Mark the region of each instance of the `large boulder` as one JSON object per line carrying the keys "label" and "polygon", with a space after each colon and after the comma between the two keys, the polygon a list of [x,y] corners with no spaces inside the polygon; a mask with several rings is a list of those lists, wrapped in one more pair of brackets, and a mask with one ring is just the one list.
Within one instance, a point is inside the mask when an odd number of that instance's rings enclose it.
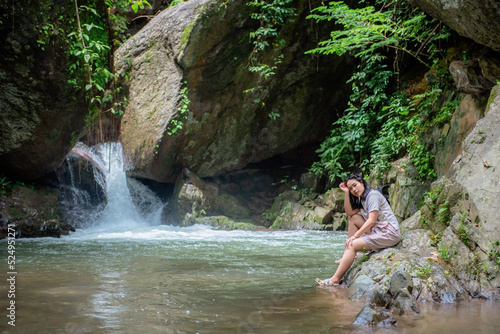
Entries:
{"label": "large boulder", "polygon": [[497,36],[500,34],[500,25],[497,24],[500,13],[500,2],[491,0],[463,1],[459,0],[410,0],[413,4],[419,7],[425,12],[438,19],[463,36],[471,39],[480,44],[487,46],[496,51],[500,51],[500,41]]}
{"label": "large boulder", "polygon": [[477,297],[499,299],[500,295],[500,232],[498,228],[498,213],[500,209],[497,199],[500,195],[498,184],[500,173],[495,167],[500,163],[498,153],[500,149],[500,99],[499,95],[500,87],[496,86],[492,91],[486,107],[484,118],[479,120],[462,145],[463,153],[455,159],[447,175],[433,184],[418,215],[419,219],[412,219],[403,227],[409,230],[423,228],[430,230],[439,255],[450,267],[470,295]]}
{"label": "large boulder", "polygon": [[469,94],[478,95],[489,93],[496,80],[492,81],[485,78],[480,65],[479,60],[475,59],[474,60],[464,61],[455,61],[450,64],[449,69],[459,90]]}
{"label": "large boulder", "polygon": [[279,195],[275,200],[270,211],[270,218],[272,222],[272,228],[283,229],[311,229],[316,230],[327,229],[345,229],[346,225],[341,223],[345,220],[345,216],[339,217],[339,222],[333,226],[333,213],[330,207],[323,205],[321,201],[317,201],[295,190],[288,190]]}
{"label": "large boulder", "polygon": [[[270,66],[282,51],[283,58],[270,78],[264,79],[249,71],[249,58],[254,47],[249,41],[249,34],[257,29],[259,22],[250,18],[251,7],[241,0],[228,2],[221,0],[193,0],[167,9],[159,14],[139,32],[128,40],[115,54],[117,60],[116,69],[118,73],[126,72],[130,75],[129,88],[129,104],[121,125],[124,150],[132,169],[130,174],[166,182],[174,181],[181,168],[187,167],[201,177],[213,176],[221,172],[233,170],[293,149],[302,144],[322,140],[336,117],[336,113],[327,111],[333,108],[342,109],[347,96],[345,83],[352,68],[349,57],[305,55],[305,51],[317,46],[316,32],[321,35],[326,33],[305,18],[309,10],[308,1],[301,0],[296,5],[297,17],[282,30],[281,37],[288,46],[278,51],[273,48],[259,53],[258,57]],[[181,130],[174,130],[179,121],[184,123]],[[270,117],[271,113],[280,115],[274,119]]]}
{"label": "large boulder", "polygon": [[74,74],[70,74],[64,34],[54,33],[42,48],[38,43],[42,38],[41,28],[51,26],[56,31],[62,23],[54,16],[66,12],[68,17],[74,9],[63,0],[49,2],[40,0],[27,3],[19,2],[1,2],[2,22],[0,26],[0,53],[2,57],[0,64],[0,145],[0,171],[17,179],[31,180],[36,179],[53,170],[61,163],[84,127],[84,119],[87,113],[87,104],[84,99],[83,90],[78,90],[68,83],[70,79],[76,79]]}
{"label": "large boulder", "polygon": [[462,143],[475,126],[477,122],[484,116],[487,99],[486,97],[467,94],[461,100],[459,105],[453,114],[450,122],[444,125],[443,128],[437,128],[432,135],[435,140],[435,168],[438,176],[446,175],[453,162],[462,152]]}
{"label": "large boulder", "polygon": [[[400,314],[414,314],[419,312],[418,301],[428,301],[442,303],[455,303],[468,298],[467,292],[453,275],[448,263],[439,258],[436,248],[433,244],[428,230],[409,230],[405,228],[408,232],[403,233],[401,242],[395,247],[385,249],[379,252],[359,257],[345,274],[344,279],[349,287],[349,298],[368,302],[374,305],[387,308]],[[406,221],[402,223],[402,227],[406,226]]]}
{"label": "large boulder", "polygon": [[221,215],[230,217],[234,219],[243,219],[251,217],[251,211],[240,201],[233,195],[226,193],[222,193],[217,185],[213,183],[205,181],[189,170],[185,168],[181,177],[177,180],[174,192],[174,196],[171,210],[166,213],[165,219],[167,219],[167,223],[178,224],[179,221],[186,225],[197,223],[196,219],[206,215],[213,216]]}

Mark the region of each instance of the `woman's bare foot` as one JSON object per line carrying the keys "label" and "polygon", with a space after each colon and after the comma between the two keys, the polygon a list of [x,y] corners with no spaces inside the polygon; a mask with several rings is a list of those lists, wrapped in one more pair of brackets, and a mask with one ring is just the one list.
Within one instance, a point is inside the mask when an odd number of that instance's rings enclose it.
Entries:
{"label": "woman's bare foot", "polygon": [[339,281],[334,281],[332,276],[332,278],[328,279],[322,280],[318,278],[316,278],[316,282],[318,285],[325,286],[338,286],[340,284]]}

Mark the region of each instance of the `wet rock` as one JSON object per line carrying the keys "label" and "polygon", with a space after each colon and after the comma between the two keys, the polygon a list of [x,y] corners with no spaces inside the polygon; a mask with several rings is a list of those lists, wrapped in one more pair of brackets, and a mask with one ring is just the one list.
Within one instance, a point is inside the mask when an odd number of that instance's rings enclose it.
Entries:
{"label": "wet rock", "polygon": [[70,223],[63,221],[59,208],[58,197],[58,191],[47,188],[31,188],[19,186],[6,193],[0,195],[0,239],[6,238],[9,231],[9,227],[15,231],[15,238],[22,238],[51,237],[58,237],[69,234],[70,231],[76,231]]}
{"label": "wet rock", "polygon": [[347,230],[348,222],[348,218],[346,214],[338,212],[334,212],[332,216],[332,223],[331,228],[327,228],[327,229],[335,231],[345,231]]}
{"label": "wet rock", "polygon": [[469,94],[480,95],[485,93],[489,93],[494,85],[494,83],[486,79],[483,75],[478,60],[470,60],[468,61],[455,61],[450,64],[449,70],[452,75],[459,90]]}
{"label": "wet rock", "polygon": [[406,314],[419,314],[419,308],[414,297],[410,293],[406,288],[399,290],[397,296],[391,300],[390,307],[398,311],[399,315]]}
{"label": "wet rock", "polygon": [[367,275],[362,274],[362,275],[357,276],[355,280],[350,284],[349,291],[349,298],[354,299],[359,299],[363,297],[370,296],[376,287],[376,282]]}
{"label": "wet rock", "polygon": [[271,209],[271,213],[273,222],[271,227],[279,229],[325,229],[328,224],[331,224],[332,220],[332,212],[330,208],[321,206],[320,204],[309,197],[293,190],[290,190],[283,193],[275,199]]}
{"label": "wet rock", "polygon": [[221,194],[217,185],[213,183],[204,181],[188,169],[184,169],[183,176],[179,178],[174,191],[173,209],[170,213],[177,217],[173,222],[181,220],[185,225],[194,218],[200,217],[206,215],[210,216],[215,215],[224,215],[236,219],[249,218],[251,213],[249,209],[235,197],[229,194]]}
{"label": "wet rock", "polygon": [[258,226],[251,223],[241,222],[234,221],[229,218],[225,216],[208,216],[206,217],[193,217],[190,221],[191,223],[196,224],[210,225],[211,226],[218,230],[254,230],[261,229],[263,226]]}
{"label": "wet rock", "polygon": [[353,325],[366,326],[368,327],[371,326],[389,327],[398,325],[397,323],[390,315],[385,312],[376,310],[371,304],[366,304],[357,316],[355,322],[354,320]]}
{"label": "wet rock", "polygon": [[392,275],[389,284],[388,292],[394,297],[395,297],[399,294],[401,290],[405,290],[411,294],[413,287],[413,283],[412,278],[401,264]]}

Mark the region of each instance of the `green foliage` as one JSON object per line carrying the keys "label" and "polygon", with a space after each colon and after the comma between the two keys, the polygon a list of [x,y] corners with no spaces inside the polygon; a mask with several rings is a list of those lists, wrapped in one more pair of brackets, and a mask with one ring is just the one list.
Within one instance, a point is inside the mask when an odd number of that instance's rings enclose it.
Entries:
{"label": "green foliage", "polygon": [[[296,14],[296,10],[293,4],[293,0],[276,0],[262,1],[254,0],[246,4],[256,10],[251,14],[251,18],[259,21],[260,25],[258,29],[250,33],[249,37],[254,47],[249,58],[249,71],[259,75],[259,82],[257,87],[251,88],[244,91],[246,93],[254,93],[254,102],[260,104],[263,108],[265,105],[264,100],[266,96],[262,96],[264,82],[276,73],[278,65],[282,63],[284,56],[281,51],[287,44],[285,40],[281,37],[281,29],[286,26],[289,22],[293,22],[293,18]],[[269,59],[263,59],[260,53],[270,47],[274,48],[273,51],[276,56]],[[272,111],[269,115],[271,119],[276,120],[280,115]]]}
{"label": "green foliage", "polygon": [[[434,33],[437,28],[431,29],[437,21],[431,20],[420,10],[411,8],[408,4],[395,1],[389,1],[384,4],[384,8],[379,10],[372,6],[368,6],[360,8],[351,8],[342,1],[329,2],[329,6],[321,6],[313,10],[313,14],[307,17],[317,21],[332,20],[343,26],[343,30],[335,30],[331,32],[330,39],[319,43],[319,47],[310,51],[312,53],[333,54],[342,55],[346,53],[351,53],[358,57],[369,56],[380,52],[380,48],[392,48],[409,54],[428,66],[429,66],[425,59],[434,59],[437,49],[433,43],[449,36],[448,30],[443,30],[438,34]],[[415,45],[419,45],[418,49],[411,49]],[[376,1],[379,5],[383,1]]]}
{"label": "green foliage", "polygon": [[12,183],[7,177],[3,176],[1,177],[0,178],[0,194],[4,194],[12,187]]}
{"label": "green foliage", "polygon": [[428,192],[424,195],[425,199],[425,203],[432,213],[434,214],[436,213],[437,205],[438,200],[442,193],[444,188],[443,183],[439,183],[432,191]]}
{"label": "green foliage", "polygon": [[438,210],[437,213],[436,218],[438,222],[448,227],[451,217],[450,209],[449,205],[449,201],[446,201],[440,205]]}
{"label": "green foliage", "polygon": [[500,266],[500,241],[494,241],[496,242],[491,242],[491,249],[488,253],[489,259],[494,262],[496,267]]}
{"label": "green foliage", "polygon": [[169,7],[175,6],[177,5],[186,2],[183,0],[173,0],[169,5]]}
{"label": "green foliage", "polygon": [[[356,166],[366,170],[370,170],[381,176],[389,165],[390,160],[408,152],[422,179],[433,179],[436,175],[433,166],[434,158],[420,141],[420,135],[431,126],[448,121],[454,108],[452,101],[444,107],[436,109],[435,100],[442,95],[442,88],[449,84],[448,75],[439,66],[435,65],[436,79],[427,93],[410,97],[398,91],[388,95],[397,76],[398,61],[401,53],[406,53],[428,66],[438,63],[440,52],[436,46],[437,42],[449,35],[446,29],[437,32],[439,25],[436,21],[427,17],[423,12],[412,8],[405,2],[390,1],[377,9],[373,6],[352,9],[342,2],[332,2],[327,6],[317,7],[309,17],[317,21],[328,21],[335,20],[344,29],[332,31],[328,40],[319,43],[319,47],[307,52],[314,53],[342,55],[349,52],[362,61],[349,81],[352,85],[352,93],[345,113],[333,124],[334,128],[318,150],[320,160],[311,166],[311,171],[317,174],[327,173],[333,179],[338,177],[343,178],[349,173],[346,169]],[[394,55],[396,60],[393,71],[387,68],[387,55]]]}
{"label": "green foliage", "polygon": [[[87,5],[78,5],[77,0],[73,1],[74,15],[66,15],[62,12],[49,13],[52,15],[48,23],[38,27],[39,33],[38,44],[42,51],[54,35],[65,36],[68,64],[69,83],[77,89],[83,89],[86,93],[86,97],[89,102],[89,114],[94,117],[101,112],[109,112],[122,115],[124,107],[129,103],[126,99],[118,100],[117,97],[123,88],[116,82],[118,81],[113,72],[113,54],[114,48],[122,43],[127,37],[126,32],[127,28],[124,14],[128,6],[135,12],[151,5],[145,0],[104,0],[106,9],[103,13],[98,10],[102,4],[99,0],[87,1]],[[120,79],[127,79],[126,75],[122,74]]]}
{"label": "green foliage", "polygon": [[185,81],[185,86],[181,89],[180,93],[181,97],[181,105],[178,109],[178,111],[174,118],[170,121],[167,127],[167,133],[171,136],[173,136],[179,131],[183,128],[183,125],[188,116],[189,112],[189,105],[190,101],[188,95],[187,81]]}
{"label": "green foliage", "polygon": [[276,216],[272,211],[273,210],[269,209],[265,211],[261,214],[263,216],[266,221],[271,221],[271,222],[275,220]]}
{"label": "green foliage", "polygon": [[5,194],[19,186],[27,187],[33,190],[34,190],[34,186],[32,185],[28,185],[23,182],[18,181],[14,181],[10,179],[2,174],[1,176],[0,174],[0,194]]}
{"label": "green foliage", "polygon": [[417,269],[416,273],[417,277],[424,280],[430,278],[432,266],[429,263],[427,266],[423,267]]}
{"label": "green foliage", "polygon": [[451,251],[446,247],[442,247],[438,248],[438,253],[440,254],[440,258],[445,262],[449,262],[451,258],[456,252],[457,251]]}
{"label": "green foliage", "polygon": [[470,245],[469,233],[470,231],[468,215],[467,211],[465,211],[461,213],[459,217],[460,223],[457,228],[457,235],[462,242],[467,246],[469,247]]}

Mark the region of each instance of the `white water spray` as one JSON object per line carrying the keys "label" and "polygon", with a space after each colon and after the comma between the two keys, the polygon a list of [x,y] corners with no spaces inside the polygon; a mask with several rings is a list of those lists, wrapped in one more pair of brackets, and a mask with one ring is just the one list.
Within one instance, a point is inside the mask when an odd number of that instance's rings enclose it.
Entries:
{"label": "white water spray", "polygon": [[130,228],[139,225],[145,225],[145,222],[140,215],[133,202],[127,182],[127,179],[123,165],[122,145],[118,143],[106,143],[96,147],[96,152],[104,164],[102,169],[106,174],[106,185],[107,205],[99,222],[99,226],[109,228],[119,227]]}
{"label": "white water spray", "polygon": [[91,162],[94,167],[94,179],[103,189],[106,195],[107,203],[103,211],[98,216],[89,212],[89,217],[93,217],[96,220],[87,225],[98,228],[103,228],[107,230],[121,230],[128,229],[140,226],[155,225],[161,225],[161,216],[164,205],[151,190],[137,180],[131,179],[127,179],[126,172],[124,168],[122,144],[118,143],[110,143],[100,144],[90,148],[86,146],[82,143],[78,143],[72,151],[72,153],[76,154]]}

